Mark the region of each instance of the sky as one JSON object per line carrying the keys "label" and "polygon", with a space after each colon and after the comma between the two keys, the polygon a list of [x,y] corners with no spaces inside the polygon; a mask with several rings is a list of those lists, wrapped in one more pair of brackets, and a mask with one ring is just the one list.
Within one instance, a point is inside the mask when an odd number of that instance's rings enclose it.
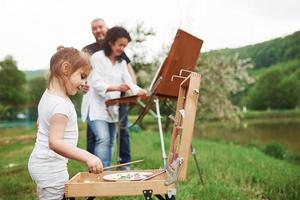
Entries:
{"label": "sky", "polygon": [[150,56],[155,56],[160,52],[163,46],[171,46],[178,27],[200,38],[204,41],[201,52],[224,48],[234,48],[257,43],[279,37],[283,37],[300,30],[300,0],[294,0],[169,0],[112,0],[86,0],[82,1],[66,0],[0,0],[0,61],[4,59],[6,55],[11,55],[15,59],[20,70],[27,70],[48,69],[51,56],[55,53],[57,45],[71,46],[79,49],[95,41],[90,28],[90,21],[97,17],[104,18],[109,27],[120,25],[128,29],[139,23],[143,23],[145,28],[151,28],[155,31],[156,35],[148,40],[145,47]]}

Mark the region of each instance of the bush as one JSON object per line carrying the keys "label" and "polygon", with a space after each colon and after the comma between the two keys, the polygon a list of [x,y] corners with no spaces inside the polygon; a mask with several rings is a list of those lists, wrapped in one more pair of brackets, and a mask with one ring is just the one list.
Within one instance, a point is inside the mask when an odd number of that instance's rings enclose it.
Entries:
{"label": "bush", "polygon": [[298,59],[284,63],[280,63],[271,67],[263,73],[255,84],[250,90],[247,96],[243,100],[250,109],[260,110],[271,109],[292,109],[298,107],[300,102],[299,88],[300,84],[300,60]]}
{"label": "bush", "polygon": [[267,144],[263,150],[264,153],[270,156],[280,159],[284,159],[286,155],[287,152],[286,147],[280,144],[276,143],[270,143],[272,144]]}

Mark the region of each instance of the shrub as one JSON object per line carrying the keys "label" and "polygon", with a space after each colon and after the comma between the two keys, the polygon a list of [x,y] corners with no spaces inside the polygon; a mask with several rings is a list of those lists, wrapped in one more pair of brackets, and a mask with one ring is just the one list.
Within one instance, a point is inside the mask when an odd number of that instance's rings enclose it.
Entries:
{"label": "shrub", "polygon": [[272,144],[267,144],[263,150],[264,153],[270,156],[280,159],[284,159],[286,155],[287,152],[286,147],[281,144],[275,143],[270,143]]}

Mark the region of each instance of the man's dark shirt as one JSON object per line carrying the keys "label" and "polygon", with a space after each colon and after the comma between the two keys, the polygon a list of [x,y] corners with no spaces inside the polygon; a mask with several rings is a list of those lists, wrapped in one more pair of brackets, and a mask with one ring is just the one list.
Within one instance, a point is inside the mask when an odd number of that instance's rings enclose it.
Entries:
{"label": "man's dark shirt", "polygon": [[[99,42],[94,42],[96,43],[93,43],[84,47],[83,50],[85,52],[91,55],[92,55],[96,52],[102,50],[103,50],[103,42],[97,43]],[[123,60],[123,59],[125,60],[127,64],[131,62],[130,60],[125,53],[124,51],[117,59],[119,62]]]}

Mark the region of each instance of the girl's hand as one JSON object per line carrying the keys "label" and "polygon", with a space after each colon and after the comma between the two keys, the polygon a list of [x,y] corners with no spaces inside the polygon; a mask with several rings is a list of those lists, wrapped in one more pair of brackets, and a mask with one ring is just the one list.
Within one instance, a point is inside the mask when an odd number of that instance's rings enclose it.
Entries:
{"label": "girl's hand", "polygon": [[88,165],[89,172],[93,173],[98,174],[103,172],[103,166],[101,160],[96,156],[92,154],[91,153],[86,162],[87,167]]}

